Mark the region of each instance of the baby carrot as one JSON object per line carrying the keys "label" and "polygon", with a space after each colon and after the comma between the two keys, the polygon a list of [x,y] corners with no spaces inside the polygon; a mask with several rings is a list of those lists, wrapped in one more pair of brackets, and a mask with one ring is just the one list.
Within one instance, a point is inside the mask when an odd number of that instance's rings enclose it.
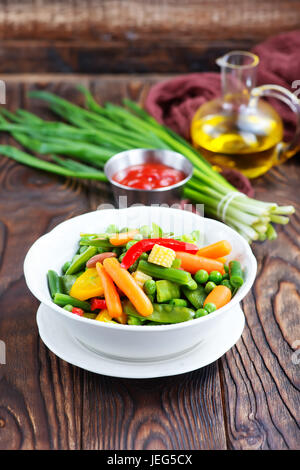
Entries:
{"label": "baby carrot", "polygon": [[136,235],[139,233],[138,230],[131,230],[131,231],[120,233],[112,234],[109,239],[110,244],[115,246],[124,245],[129,241],[131,241],[134,237]]}
{"label": "baby carrot", "polygon": [[114,285],[113,281],[102,265],[99,261],[96,265],[97,271],[102,283],[106,305],[109,313],[111,317],[115,318],[121,316],[123,312],[121,303],[120,298],[115,285]]}
{"label": "baby carrot", "polygon": [[224,274],[224,268],[222,263],[216,260],[196,255],[191,254],[186,252],[176,252],[176,258],[179,258],[181,261],[181,268],[186,271],[191,272],[189,273],[194,274],[201,269],[203,269],[209,273],[212,271],[218,271]]}
{"label": "baby carrot", "polygon": [[231,299],[231,290],[227,287],[223,285],[218,285],[209,293],[205,300],[203,304],[204,308],[207,303],[213,303],[216,307],[218,309],[222,307],[228,303]]}
{"label": "baby carrot", "polygon": [[214,259],[226,256],[230,253],[232,248],[230,243],[226,240],[222,240],[220,241],[202,248],[197,252],[197,255],[209,258],[213,258]]}
{"label": "baby carrot", "polygon": [[138,285],[134,279],[129,272],[125,269],[121,267],[119,261],[115,258],[107,258],[103,261],[103,265],[108,274],[109,274],[115,283],[128,298],[132,303],[138,312],[143,316],[147,316],[151,315],[153,311],[153,307],[151,301],[144,292]]}
{"label": "baby carrot", "polygon": [[226,257],[220,257],[218,258],[215,259],[223,264],[225,264],[227,260]]}

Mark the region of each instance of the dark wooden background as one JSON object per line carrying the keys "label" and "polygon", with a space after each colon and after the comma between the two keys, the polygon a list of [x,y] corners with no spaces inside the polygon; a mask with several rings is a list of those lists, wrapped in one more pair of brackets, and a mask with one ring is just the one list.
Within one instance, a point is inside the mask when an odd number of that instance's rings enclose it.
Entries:
{"label": "dark wooden background", "polygon": [[271,35],[300,28],[300,1],[294,0],[115,0],[0,0],[0,73],[172,73],[203,70],[214,67],[214,59],[223,52],[233,49],[247,49]]}
{"label": "dark wooden background", "polygon": [[[253,249],[258,261],[258,274],[254,287],[243,302],[246,325],[241,339],[222,359],[198,371],[167,378],[140,380],[117,379],[93,374],[65,363],[49,351],[39,339],[35,319],[38,303],[29,292],[24,281],[22,266],[26,252],[34,240],[63,220],[96,208],[102,201],[110,201],[111,195],[106,185],[85,183],[61,178],[24,167],[0,156],[0,339],[6,342],[7,364],[0,366],[0,449],[300,449],[299,414],[299,360],[295,353],[300,336],[300,230],[299,157],[294,158],[255,181],[256,197],[295,206],[297,212],[287,226],[278,228],[279,236],[275,242],[254,243]],[[13,110],[20,106],[47,117],[46,109],[27,97],[27,89],[44,88],[81,103],[74,86],[80,82],[89,87],[98,100],[119,102],[125,95],[142,102],[150,86],[170,73],[213,69],[213,59],[224,49],[249,47],[270,34],[299,27],[299,1],[183,1],[163,0],[150,2],[113,0],[109,1],[0,1],[0,77],[7,83],[7,107]],[[13,142],[6,136],[1,136],[1,142]]]}

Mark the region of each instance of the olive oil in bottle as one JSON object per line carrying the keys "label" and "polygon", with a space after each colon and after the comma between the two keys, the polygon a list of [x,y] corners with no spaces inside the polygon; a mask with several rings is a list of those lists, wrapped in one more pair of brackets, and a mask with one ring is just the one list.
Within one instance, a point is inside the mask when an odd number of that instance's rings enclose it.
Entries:
{"label": "olive oil in bottle", "polygon": [[283,138],[283,123],[275,109],[264,100],[260,99],[261,94],[252,93],[256,90],[265,89],[270,86],[259,87],[253,90],[256,76],[256,67],[258,63],[258,57],[250,53],[239,51],[233,51],[217,61],[221,68],[221,73],[223,96],[206,103],[199,108],[193,118],[191,125],[191,137],[193,144],[212,164],[237,169],[250,178],[254,178],[266,172],[274,165],[279,163],[283,157],[282,150],[285,144],[281,142]]}

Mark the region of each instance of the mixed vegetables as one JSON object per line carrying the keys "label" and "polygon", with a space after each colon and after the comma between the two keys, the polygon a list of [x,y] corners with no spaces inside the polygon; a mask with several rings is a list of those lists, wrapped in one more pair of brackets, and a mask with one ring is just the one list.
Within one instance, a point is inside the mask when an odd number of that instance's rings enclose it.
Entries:
{"label": "mixed vegetables", "polygon": [[105,233],[81,234],[78,251],[73,258],[62,266],[62,273],[58,274],[52,270],[48,270],[48,282],[50,294],[54,303],[74,314],[99,321],[132,325],[158,325],[179,323],[205,316],[227,304],[244,282],[243,272],[239,261],[233,260],[226,264],[226,257],[232,252],[229,241],[223,240],[202,248],[198,248],[199,233],[195,231],[190,235],[176,236],[172,233],[163,233],[161,228],[154,223],[151,227],[143,226],[138,229],[125,228],[119,231],[115,225],[110,225]]}

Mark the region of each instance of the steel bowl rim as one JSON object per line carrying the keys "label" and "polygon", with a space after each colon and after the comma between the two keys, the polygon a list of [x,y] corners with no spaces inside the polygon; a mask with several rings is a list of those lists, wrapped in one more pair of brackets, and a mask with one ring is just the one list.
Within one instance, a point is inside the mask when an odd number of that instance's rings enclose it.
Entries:
{"label": "steel bowl rim", "polygon": [[[128,191],[141,192],[145,193],[148,192],[156,192],[156,193],[168,191],[182,186],[188,182],[191,178],[193,174],[193,166],[191,162],[183,155],[178,152],[172,150],[162,149],[136,148],[138,149],[131,149],[120,152],[112,156],[105,164],[104,168],[104,172],[106,176],[111,184],[117,187]],[[117,158],[115,157],[121,158],[122,155],[129,152],[141,151],[146,151],[170,152],[181,157],[190,166],[190,170],[187,175],[184,179],[172,185],[160,188],[149,189],[133,188],[119,183],[115,181],[110,177],[108,176],[107,172],[107,168],[110,163],[111,165],[111,160]],[[169,165],[167,165],[172,168],[177,169]]]}

